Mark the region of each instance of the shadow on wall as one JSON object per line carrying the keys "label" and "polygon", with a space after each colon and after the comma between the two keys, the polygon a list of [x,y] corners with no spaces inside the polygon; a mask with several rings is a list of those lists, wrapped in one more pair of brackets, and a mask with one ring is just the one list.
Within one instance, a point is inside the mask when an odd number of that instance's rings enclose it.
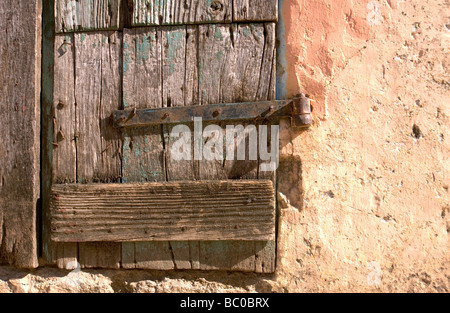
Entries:
{"label": "shadow on wall", "polygon": [[303,190],[302,167],[302,162],[301,157],[293,153],[293,141],[297,138],[308,134],[308,128],[292,128],[288,120],[280,120],[280,161],[277,173],[277,192],[285,196],[291,205],[301,211],[303,207]]}

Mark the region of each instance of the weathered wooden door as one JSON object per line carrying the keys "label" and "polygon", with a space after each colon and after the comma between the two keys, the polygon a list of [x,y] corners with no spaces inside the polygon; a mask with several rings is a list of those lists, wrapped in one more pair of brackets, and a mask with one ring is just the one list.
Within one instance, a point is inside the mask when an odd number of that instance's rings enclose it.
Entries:
{"label": "weathered wooden door", "polygon": [[[53,65],[53,101],[45,110],[47,171],[44,175],[47,196],[44,221],[43,252],[47,259],[61,267],[74,267],[78,263],[83,267],[167,269],[214,269],[265,272],[273,272],[275,268],[275,216],[274,202],[275,171],[260,171],[261,160],[237,160],[174,159],[170,152],[177,140],[171,134],[177,123],[136,128],[114,128],[111,115],[116,110],[190,106],[275,99],[275,29],[277,17],[277,0],[173,0],[157,1],[83,0],[79,1],[55,0],[55,25]],[[197,205],[191,209],[201,215],[210,209],[217,193],[228,197],[223,209],[215,207],[217,214],[193,226],[182,224],[183,217],[171,212],[178,221],[173,225],[164,207],[190,197]],[[155,234],[153,225],[139,235],[128,236],[123,233],[144,223],[142,210],[132,216],[125,211],[128,204],[137,206],[147,200],[159,204],[162,214],[153,221],[160,225],[165,235]],[[229,214],[245,223],[253,221],[256,234],[264,227],[264,235],[241,234],[223,236],[215,235],[214,228],[227,218]],[[140,188],[151,190],[154,196],[146,200]],[[272,200],[272,211],[258,207]],[[129,190],[111,191],[119,185],[131,186]],[[115,204],[116,212],[108,211],[107,201]],[[252,208],[252,214],[248,216],[239,210]],[[188,128],[195,132],[193,123],[187,123]],[[58,210],[50,206],[58,202]],[[203,138],[202,145],[212,138]],[[225,130],[226,124],[216,123]],[[179,214],[191,214],[180,209]],[[146,185],[132,185],[140,181]]]}

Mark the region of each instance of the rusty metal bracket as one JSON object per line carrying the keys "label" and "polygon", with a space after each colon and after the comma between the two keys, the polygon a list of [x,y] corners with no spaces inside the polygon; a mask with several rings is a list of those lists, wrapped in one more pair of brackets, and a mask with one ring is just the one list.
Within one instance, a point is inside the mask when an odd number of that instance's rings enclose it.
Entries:
{"label": "rusty metal bracket", "polygon": [[284,118],[289,118],[291,122],[291,127],[309,127],[312,123],[310,99],[303,94],[298,97],[288,100],[258,101],[250,102],[219,104],[213,104],[201,106],[175,107],[170,107],[150,109],[142,109],[120,110],[114,111],[112,116],[115,127],[144,127],[154,125],[188,123],[193,122],[195,118],[202,118],[202,120],[211,122],[215,121],[220,122],[226,121],[251,120],[269,121]]}

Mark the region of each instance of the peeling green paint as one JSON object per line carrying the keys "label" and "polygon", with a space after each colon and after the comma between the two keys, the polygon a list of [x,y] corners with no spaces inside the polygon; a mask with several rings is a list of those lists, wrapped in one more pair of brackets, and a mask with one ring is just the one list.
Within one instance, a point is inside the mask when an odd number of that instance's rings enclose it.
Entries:
{"label": "peeling green paint", "polygon": [[169,75],[173,74],[175,70],[175,65],[177,61],[177,51],[179,51],[179,49],[184,49],[185,35],[184,29],[182,30],[175,31],[169,32],[167,34],[167,41],[166,62],[166,66],[168,66],[169,70]]}
{"label": "peeling green paint", "polygon": [[223,55],[223,51],[218,51],[215,55],[215,59],[219,60],[220,61],[222,59]]}
{"label": "peeling green paint", "polygon": [[223,40],[223,37],[220,27],[216,27],[214,34],[214,37],[219,40]]}
{"label": "peeling green paint", "polygon": [[143,62],[149,59],[150,57],[151,52],[154,46],[154,42],[156,42],[156,39],[154,35],[150,34],[143,34],[142,38],[136,45],[135,54],[136,52],[136,58],[137,62]]}
{"label": "peeling green paint", "polygon": [[[123,43],[123,49],[124,53],[123,62],[123,74],[124,74],[128,71],[129,67],[130,59],[129,45],[127,43]],[[126,108],[126,105],[125,106]]]}

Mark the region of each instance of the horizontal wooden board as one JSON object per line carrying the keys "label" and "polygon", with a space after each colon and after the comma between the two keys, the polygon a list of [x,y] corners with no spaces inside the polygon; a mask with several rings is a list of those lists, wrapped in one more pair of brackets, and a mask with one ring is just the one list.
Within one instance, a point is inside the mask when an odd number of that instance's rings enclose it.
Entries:
{"label": "horizontal wooden board", "polygon": [[277,21],[278,17],[278,0],[233,0],[233,21],[236,22],[259,21]]}
{"label": "horizontal wooden board", "polygon": [[78,31],[109,30],[118,30],[129,23],[134,26],[178,25],[213,23],[250,22],[277,21],[278,13],[277,0],[169,0],[159,1],[137,0],[56,0],[55,5],[55,27],[56,33],[64,33]]}
{"label": "horizontal wooden board", "polygon": [[98,30],[117,30],[119,27],[119,14],[121,5],[121,1],[127,1],[125,0],[76,0],[55,0],[55,26],[56,33],[60,33],[77,31]]}
{"label": "horizontal wooden board", "polygon": [[120,242],[143,241],[184,240],[238,240],[253,241],[275,240],[275,215],[273,182],[269,180],[229,180],[227,181],[188,181],[122,184],[76,184],[56,185],[52,186],[51,205],[51,239],[57,242],[94,242],[103,241]]}
{"label": "horizontal wooden board", "polygon": [[171,0],[159,1],[133,0],[133,9],[132,26],[168,25],[187,24],[210,23],[223,23],[232,21],[232,0]]}

